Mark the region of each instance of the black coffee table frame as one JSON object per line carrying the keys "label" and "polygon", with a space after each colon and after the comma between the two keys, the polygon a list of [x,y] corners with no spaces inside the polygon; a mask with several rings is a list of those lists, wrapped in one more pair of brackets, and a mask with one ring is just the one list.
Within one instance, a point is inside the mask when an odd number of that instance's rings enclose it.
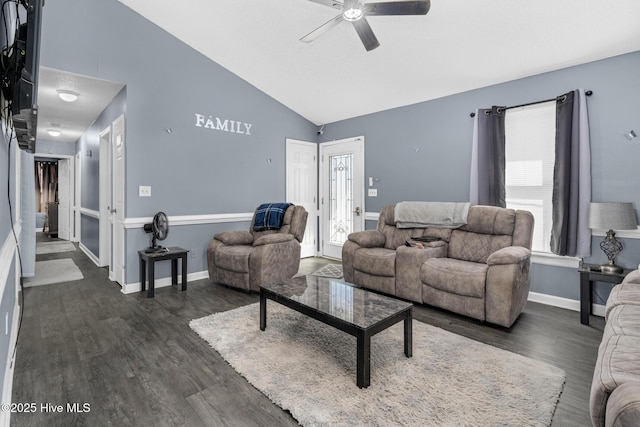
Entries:
{"label": "black coffee table frame", "polygon": [[[368,327],[364,328],[331,315],[317,310],[297,301],[290,299],[271,290],[261,286],[260,291],[260,330],[265,331],[267,323],[267,300],[269,299],[340,330],[356,337],[357,341],[357,364],[356,383],[359,388],[367,388],[370,384],[370,365],[371,337],[376,334],[399,322],[404,320],[404,352],[406,357],[412,357],[412,305],[385,318]],[[369,292],[359,288],[354,288],[363,292]]]}

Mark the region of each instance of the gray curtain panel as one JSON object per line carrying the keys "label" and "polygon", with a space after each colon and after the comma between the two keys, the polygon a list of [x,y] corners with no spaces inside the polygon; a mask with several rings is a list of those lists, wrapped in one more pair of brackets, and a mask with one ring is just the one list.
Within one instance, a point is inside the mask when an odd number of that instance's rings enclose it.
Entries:
{"label": "gray curtain panel", "polygon": [[57,176],[57,164],[52,162],[36,161],[35,164],[35,182],[36,204],[35,206],[36,212],[46,212],[48,207],[48,202],[56,202]]}
{"label": "gray curtain panel", "polygon": [[505,108],[495,106],[490,109],[480,109],[476,112],[474,124],[470,189],[470,202],[474,205],[484,205],[505,207]]}
{"label": "gray curtain panel", "polygon": [[558,98],[556,110],[556,140],[553,197],[553,209],[550,251],[556,254],[566,256],[585,257],[590,256],[591,240],[591,232],[588,226],[588,208],[591,197],[590,146],[588,120],[586,106],[586,97],[583,90],[575,90]]}

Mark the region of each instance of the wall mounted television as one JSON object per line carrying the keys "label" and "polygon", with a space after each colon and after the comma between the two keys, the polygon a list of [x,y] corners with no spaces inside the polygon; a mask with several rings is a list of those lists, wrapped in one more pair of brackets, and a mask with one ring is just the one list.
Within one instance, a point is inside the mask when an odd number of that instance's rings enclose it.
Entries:
{"label": "wall mounted television", "polygon": [[37,91],[41,22],[41,15],[45,0],[2,0],[2,6],[0,24],[0,71],[1,75],[0,86],[3,100],[2,107],[2,118],[8,128],[13,128],[19,147],[24,150],[35,153],[35,148],[37,128]]}

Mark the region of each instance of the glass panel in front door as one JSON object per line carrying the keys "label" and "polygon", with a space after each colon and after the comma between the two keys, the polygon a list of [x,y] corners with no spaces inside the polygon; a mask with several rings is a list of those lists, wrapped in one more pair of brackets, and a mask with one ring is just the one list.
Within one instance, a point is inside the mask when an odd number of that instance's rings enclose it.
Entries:
{"label": "glass panel in front door", "polygon": [[329,243],[341,246],[346,241],[348,236],[353,230],[353,214],[354,210],[353,189],[353,154],[342,154],[329,156],[330,172],[329,205]]}

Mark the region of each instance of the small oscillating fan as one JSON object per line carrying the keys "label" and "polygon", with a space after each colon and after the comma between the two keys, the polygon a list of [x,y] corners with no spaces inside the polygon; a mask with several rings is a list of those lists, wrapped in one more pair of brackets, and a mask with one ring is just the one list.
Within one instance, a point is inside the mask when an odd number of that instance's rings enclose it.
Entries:
{"label": "small oscillating fan", "polygon": [[167,217],[164,212],[159,212],[155,214],[151,223],[144,224],[143,228],[146,233],[152,233],[152,242],[151,246],[144,251],[148,253],[153,253],[167,250],[165,248],[157,244],[157,240],[163,241],[168,236],[169,225]]}

